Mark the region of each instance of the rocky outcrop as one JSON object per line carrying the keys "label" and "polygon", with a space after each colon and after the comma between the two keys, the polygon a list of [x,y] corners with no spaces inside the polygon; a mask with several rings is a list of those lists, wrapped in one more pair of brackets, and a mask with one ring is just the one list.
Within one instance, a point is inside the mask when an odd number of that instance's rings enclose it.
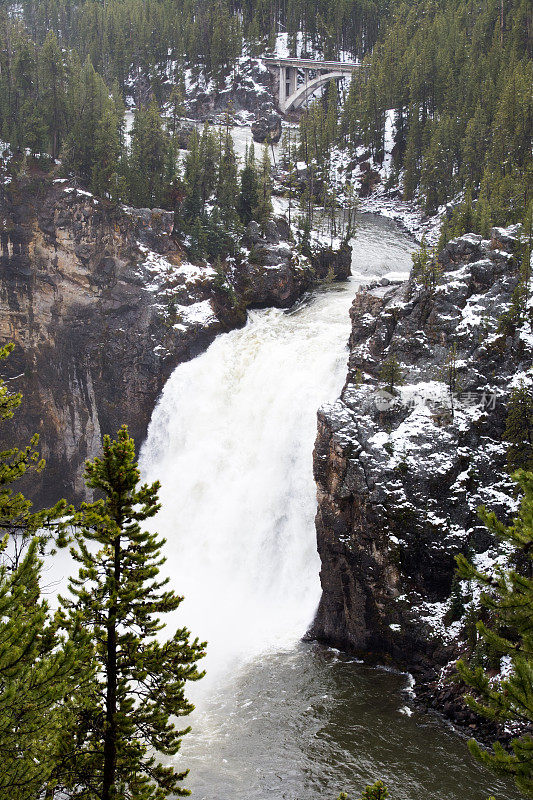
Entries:
{"label": "rocky outcrop", "polygon": [[283,217],[269,221],[263,235],[257,222],[250,222],[243,238],[243,243],[247,250],[246,266],[236,278],[239,293],[246,295],[246,288],[240,284],[243,277],[246,284],[253,287],[255,305],[266,307],[279,304],[280,298],[283,305],[290,306],[302,295],[302,289],[311,289],[316,278],[309,263],[296,254],[291,239],[290,229]]}
{"label": "rocky outcrop", "polygon": [[237,69],[228,74],[222,83],[209,80],[203,71],[187,70],[187,91],[186,106],[188,115],[196,119],[208,119],[215,115],[223,114],[229,109],[236,115],[267,114],[273,110],[273,78],[260,59],[252,58],[242,58]]}
{"label": "rocky outcrop", "polygon": [[312,270],[292,255],[274,224],[277,243],[263,242],[267,266],[247,262],[244,257],[218,267],[191,264],[173,233],[173,213],[160,210],[115,208],[68,183],[41,175],[7,184],[3,193],[0,238],[0,342],[14,341],[17,347],[4,366],[11,389],[23,391],[24,402],[9,430],[14,443],[25,442],[34,431],[41,435],[40,449],[48,464],[39,484],[32,482],[30,496],[42,504],[63,495],[74,501],[84,496],[83,462],[98,451],[103,432],[113,433],[125,422],[138,443],[143,440],[157,396],[174,367],[205,349],[217,334],[245,323],[247,307],[268,305],[289,306],[312,285]]}
{"label": "rocky outcrop", "polygon": [[179,149],[184,150],[188,150],[189,140],[197,125],[192,120],[181,120],[179,126],[176,130],[175,136]]}
{"label": "rocky outcrop", "polygon": [[[461,620],[452,621],[450,591],[457,552],[466,552],[484,566],[498,557],[497,545],[477,517],[477,508],[484,503],[505,519],[517,506],[506,470],[506,445],[502,442],[509,391],[522,380],[530,384],[532,338],[529,322],[508,335],[499,324],[503,312],[508,309],[518,278],[512,254],[516,246],[516,229],[493,230],[491,242],[470,234],[450,242],[440,256],[443,269],[436,286],[426,289],[412,276],[406,285],[361,290],[352,304],[348,379],[339,400],[319,410],[314,466],[318,494],[317,533],[321,565],[322,598],[310,635],[337,647],[383,661],[387,659],[417,672],[427,682],[434,679],[439,669],[456,657],[462,630]],[[391,394],[381,379],[384,362],[392,356],[398,361],[400,385]],[[455,393],[449,393],[450,369],[457,383]]]}
{"label": "rocky outcrop", "polygon": [[351,273],[352,248],[347,242],[343,241],[338,249],[334,249],[331,247],[322,247],[311,254],[311,262],[316,276],[320,279],[331,278],[338,281],[346,280]]}
{"label": "rocky outcrop", "polygon": [[282,128],[281,117],[275,113],[271,113],[255,120],[252,124],[251,129],[254,141],[260,143],[276,144],[280,141],[282,133]]}

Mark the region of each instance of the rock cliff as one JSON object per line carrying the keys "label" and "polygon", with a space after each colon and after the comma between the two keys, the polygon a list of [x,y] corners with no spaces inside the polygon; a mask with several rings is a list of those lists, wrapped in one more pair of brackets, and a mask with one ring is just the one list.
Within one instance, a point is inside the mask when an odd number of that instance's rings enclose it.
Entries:
{"label": "rock cliff", "polygon": [[84,496],[82,476],[84,460],[97,452],[103,432],[114,433],[124,421],[139,444],[143,440],[159,390],[175,366],[204,350],[217,334],[245,323],[247,306],[276,305],[288,308],[315,280],[311,266],[301,265],[288,244],[281,241],[286,227],[273,225],[269,242],[260,239],[265,257],[254,264],[243,258],[218,268],[191,264],[173,233],[173,213],[157,210],[116,209],[65,181],[38,174],[19,180],[7,180],[0,199],[0,342],[15,341],[16,347],[6,366],[10,387],[24,394],[24,403],[14,419],[13,442],[25,442],[34,431],[41,435],[40,449],[48,464],[39,485],[32,483],[30,495],[38,502],[50,502],[62,494],[75,501]]}
{"label": "rock cliff", "polygon": [[[493,229],[491,241],[469,234],[449,243],[439,258],[443,269],[435,286],[424,289],[413,275],[407,284],[389,288],[379,286],[358,292],[350,312],[352,327],[347,380],[339,400],[319,410],[314,469],[318,492],[317,534],[321,565],[322,598],[310,635],[329,644],[382,661],[389,660],[417,672],[426,682],[457,655],[463,623],[459,620],[452,622],[450,592],[457,552],[464,552],[485,565],[502,555],[476,515],[477,507],[485,503],[505,519],[516,507],[506,467],[506,444],[502,442],[509,391],[521,382],[530,383],[532,337],[529,322],[507,336],[500,325],[502,314],[509,309],[518,278],[513,256],[517,229]],[[384,391],[383,362],[395,357],[398,386],[394,392]]]}

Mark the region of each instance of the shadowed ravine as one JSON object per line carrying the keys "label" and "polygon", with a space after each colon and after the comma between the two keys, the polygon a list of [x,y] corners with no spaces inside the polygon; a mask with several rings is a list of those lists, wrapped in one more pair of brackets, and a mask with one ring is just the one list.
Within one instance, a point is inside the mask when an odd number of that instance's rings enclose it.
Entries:
{"label": "shadowed ravine", "polygon": [[291,311],[271,310],[253,312],[246,327],[219,337],[203,355],[178,367],[167,383],[154,413],[141,457],[144,478],[161,480],[163,508],[153,524],[166,538],[167,571],[174,588],[186,598],[176,619],[208,642],[207,677],[188,692],[198,705],[192,720],[194,731],[184,743],[181,759],[192,770],[187,784],[198,800],[244,800],[274,798],[294,800],[333,800],[341,789],[357,792],[368,781],[381,777],[388,782],[393,800],[411,800],[424,796],[448,800],[484,800],[493,792],[501,800],[515,797],[511,789],[497,791],[494,779],[471,762],[464,742],[431,719],[407,715],[404,676],[368,668],[322,648],[299,642],[313,617],[320,594],[314,524],[316,504],[312,469],[317,407],[339,395],[345,373],[348,310],[358,284],[392,271],[408,271],[412,242],[387,221],[363,217],[354,246],[352,281],[325,289]]}

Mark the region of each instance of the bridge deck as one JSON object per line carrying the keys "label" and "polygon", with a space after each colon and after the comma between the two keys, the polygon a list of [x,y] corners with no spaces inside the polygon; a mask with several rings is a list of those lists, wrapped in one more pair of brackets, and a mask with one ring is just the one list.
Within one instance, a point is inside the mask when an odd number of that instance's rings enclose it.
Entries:
{"label": "bridge deck", "polygon": [[286,57],[288,58],[268,56],[261,59],[267,64],[280,67],[288,67],[304,68],[318,70],[345,71],[352,71],[361,68],[362,64],[353,62],[325,61],[319,61],[311,59],[294,58]]}

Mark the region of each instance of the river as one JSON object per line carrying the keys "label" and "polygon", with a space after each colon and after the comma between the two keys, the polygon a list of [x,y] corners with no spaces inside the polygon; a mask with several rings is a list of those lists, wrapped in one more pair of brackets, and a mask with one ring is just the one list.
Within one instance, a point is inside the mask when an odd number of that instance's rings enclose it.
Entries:
{"label": "river", "polygon": [[341,789],[357,797],[364,785],[381,777],[389,786],[392,800],[484,800],[492,793],[500,800],[511,800],[517,795],[471,761],[464,741],[445,727],[439,719],[411,711],[405,675],[368,667],[319,645],[300,642],[319,602],[320,590],[314,524],[316,502],[311,460],[319,405],[339,395],[345,377],[350,304],[359,285],[377,276],[410,269],[411,240],[385,219],[361,216],[353,252],[353,277],[345,283],[327,286],[288,311],[272,309],[251,312],[246,327],[218,337],[206,352],[177,368],[165,386],[153,416],[140,459],[144,478],[161,480],[162,509],[154,523],[167,540],[165,568],[174,588],[186,598],[174,620],[208,641],[207,677],[187,691],[197,705],[191,720],[193,733],[185,737],[179,762],[192,770],[186,783],[197,800],[335,800]]}

